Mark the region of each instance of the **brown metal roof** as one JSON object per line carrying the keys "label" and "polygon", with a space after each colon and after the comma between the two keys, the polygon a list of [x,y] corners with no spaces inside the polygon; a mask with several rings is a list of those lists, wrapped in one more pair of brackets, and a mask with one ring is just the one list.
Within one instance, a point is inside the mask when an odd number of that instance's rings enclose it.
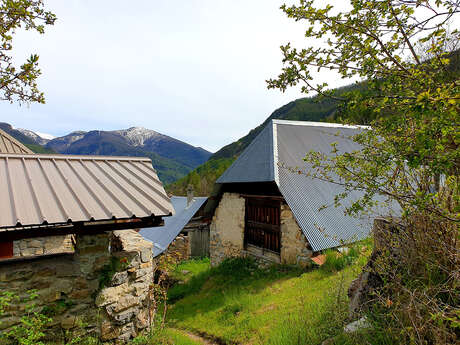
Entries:
{"label": "brown metal roof", "polygon": [[126,157],[88,156],[58,155],[0,154],[0,228],[86,221],[148,217],[169,215],[173,213],[173,207],[153,167],[149,158]]}
{"label": "brown metal roof", "polygon": [[7,133],[0,129],[0,153],[5,153],[28,154],[33,154],[35,153],[20,142],[11,136]]}

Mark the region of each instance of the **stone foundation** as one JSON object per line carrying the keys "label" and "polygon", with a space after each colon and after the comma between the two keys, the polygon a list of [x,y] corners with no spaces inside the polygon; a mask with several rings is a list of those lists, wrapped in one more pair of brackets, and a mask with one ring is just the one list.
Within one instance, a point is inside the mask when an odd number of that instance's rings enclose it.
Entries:
{"label": "stone foundation", "polygon": [[249,246],[245,249],[244,244],[245,208],[245,199],[236,193],[224,193],[220,202],[214,214],[210,228],[210,250],[211,264],[216,265],[223,261],[225,258],[252,255],[257,261],[267,263],[297,264],[305,267],[311,264],[311,259],[312,254],[305,236],[298,225],[292,212],[287,204],[282,203],[280,216],[281,226],[281,249],[279,255],[275,253],[253,246]]}
{"label": "stone foundation", "polygon": [[[0,263],[0,291],[10,291],[19,296],[26,297],[26,291],[36,289],[38,296],[35,302],[39,311],[49,314],[53,320],[51,329],[47,332],[57,344],[64,343],[63,334],[85,334],[91,334],[99,337],[108,344],[120,344],[138,334],[141,330],[149,327],[151,315],[150,300],[150,285],[153,279],[152,254],[152,244],[144,239],[136,231],[129,230],[97,235],[75,236],[75,253],[38,257],[26,260],[8,260]],[[0,331],[19,323],[23,307],[12,305],[0,319]]]}

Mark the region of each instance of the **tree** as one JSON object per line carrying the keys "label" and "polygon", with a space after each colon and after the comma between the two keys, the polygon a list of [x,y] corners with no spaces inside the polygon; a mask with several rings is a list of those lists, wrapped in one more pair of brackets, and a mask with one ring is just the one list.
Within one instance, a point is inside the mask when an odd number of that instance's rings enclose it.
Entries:
{"label": "tree", "polygon": [[[399,259],[397,264],[388,257],[382,261],[381,277],[388,282],[382,291],[383,301],[397,293],[401,298],[393,306],[386,319],[394,332],[405,334],[405,341],[419,344],[432,343],[452,343],[456,341],[455,327],[460,326],[459,261],[460,185],[459,179],[460,165],[460,86],[459,51],[448,51],[460,39],[459,30],[448,27],[459,21],[460,0],[351,0],[349,12],[335,13],[331,4],[321,8],[315,6],[314,1],[301,0],[298,5],[281,7],[288,17],[306,24],[306,36],[324,43],[298,50],[289,44],[281,47],[284,66],[279,77],[267,81],[268,87],[282,89],[301,84],[304,93],[315,92],[326,97],[332,97],[341,102],[340,113],[344,122],[353,123],[363,121],[372,127],[349,139],[360,143],[362,149],[351,153],[340,152],[334,144],[329,155],[309,151],[304,161],[311,166],[310,176],[343,185],[345,191],[335,198],[336,206],[348,197],[350,190],[362,191],[362,198],[353,201],[346,213],[354,215],[373,210],[378,203],[376,195],[384,196],[387,206],[397,202],[401,210],[401,216],[391,221],[405,233],[398,233]],[[366,88],[337,97],[325,82],[316,80],[314,72],[324,69],[336,70],[342,78],[357,77],[365,81]],[[393,328],[396,323],[400,329]]]}
{"label": "tree", "polygon": [[16,101],[23,102],[35,102],[44,103],[44,97],[43,93],[39,91],[36,81],[41,73],[38,67],[38,55],[33,54],[21,65],[17,67],[13,60],[11,53],[13,49],[13,35],[18,29],[33,30],[43,34],[45,25],[53,25],[56,19],[54,14],[44,9],[44,5],[42,0],[2,0],[0,6],[0,99],[12,102]]}

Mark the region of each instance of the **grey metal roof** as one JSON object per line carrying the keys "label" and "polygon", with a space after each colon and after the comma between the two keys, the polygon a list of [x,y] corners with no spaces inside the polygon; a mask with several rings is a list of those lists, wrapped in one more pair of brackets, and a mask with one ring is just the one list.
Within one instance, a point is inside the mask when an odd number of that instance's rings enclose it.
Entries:
{"label": "grey metal roof", "polygon": [[217,179],[216,183],[258,182],[268,182],[274,180],[274,162],[273,157],[274,153],[273,146],[273,126],[267,125],[252,142],[240,155],[236,161]]}
{"label": "grey metal roof", "polygon": [[[258,182],[262,181],[256,175],[261,174],[263,181],[272,181],[276,182],[284,198],[291,209],[299,225],[314,251],[336,247],[346,243],[357,241],[367,236],[371,228],[371,222],[369,217],[361,219],[349,217],[344,214],[346,203],[341,207],[334,207],[334,196],[342,192],[342,187],[335,184],[315,179],[293,172],[290,168],[298,168],[297,170],[305,171],[309,169],[303,159],[310,150],[331,154],[331,143],[337,142],[339,151],[344,152],[350,152],[361,149],[358,144],[347,138],[363,130],[363,127],[348,126],[326,123],[298,121],[272,120],[240,156],[245,157],[241,162],[239,157],[235,162],[221,177],[217,182],[222,183],[245,182]],[[272,148],[272,152],[269,163],[255,165],[251,162],[258,162],[261,156],[266,157],[267,148]],[[347,199],[349,203],[361,196],[355,192]],[[331,206],[319,211],[322,205]],[[261,169],[272,169],[267,172]]]}
{"label": "grey metal roof", "polygon": [[32,154],[35,153],[20,142],[11,136],[7,133],[0,129],[0,153],[7,153],[28,154]]}
{"label": "grey metal roof", "polygon": [[141,229],[139,233],[146,239],[154,243],[153,250],[154,257],[158,256],[166,250],[170,244],[179,234],[186,225],[206,201],[207,197],[195,197],[191,203],[187,207],[187,197],[173,196],[171,198],[171,202],[175,210],[175,215],[170,217],[166,218],[162,227],[147,228]]}
{"label": "grey metal roof", "polygon": [[45,224],[56,224],[83,221],[122,219],[136,217],[167,216],[173,212],[173,207],[152,165],[151,160],[147,158],[129,157],[91,156],[21,154],[0,154],[0,225],[0,229],[13,228],[20,226],[33,226]]}

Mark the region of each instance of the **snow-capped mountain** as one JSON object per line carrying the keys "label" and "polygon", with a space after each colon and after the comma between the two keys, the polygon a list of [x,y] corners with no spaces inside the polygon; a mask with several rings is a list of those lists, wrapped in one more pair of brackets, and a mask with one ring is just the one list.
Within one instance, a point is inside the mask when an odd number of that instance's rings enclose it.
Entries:
{"label": "snow-capped mountain", "polygon": [[55,138],[47,142],[46,147],[60,153],[66,153],[66,150],[75,142],[79,140],[83,139],[87,132],[83,131],[74,131],[64,136]]}
{"label": "snow-capped mountain", "polygon": [[27,129],[17,128],[12,128],[20,132],[24,135],[28,137],[38,144],[43,146],[44,145],[45,145],[51,140],[55,138],[55,136],[48,134],[39,132],[35,132]]}
{"label": "snow-capped mountain", "polygon": [[119,130],[111,131],[121,135],[126,138],[131,145],[136,146],[144,146],[144,143],[150,139],[164,137],[168,137],[153,130],[142,127],[131,127],[131,128]]}
{"label": "snow-capped mountain", "polygon": [[179,140],[152,130],[141,127],[133,127],[125,129],[110,131],[75,131],[63,136],[55,138],[49,135],[25,129],[16,129],[6,123],[0,123],[0,128],[4,130],[17,139],[33,148],[34,152],[54,152],[63,154],[125,156],[139,156],[151,158],[161,180],[166,183],[172,182],[184,176],[190,171],[207,160],[211,153],[199,147],[195,147]]}

